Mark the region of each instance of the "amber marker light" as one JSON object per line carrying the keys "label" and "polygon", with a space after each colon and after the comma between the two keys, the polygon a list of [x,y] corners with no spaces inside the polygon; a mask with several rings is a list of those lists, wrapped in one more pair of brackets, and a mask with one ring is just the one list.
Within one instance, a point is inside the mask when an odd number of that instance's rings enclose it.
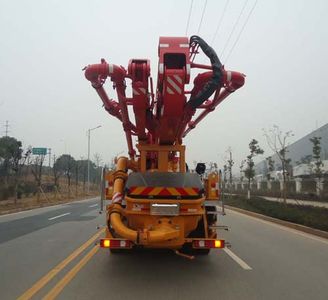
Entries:
{"label": "amber marker light", "polygon": [[100,246],[104,248],[109,248],[110,246],[110,240],[108,239],[101,239],[100,242]]}
{"label": "amber marker light", "polygon": [[224,248],[224,240],[215,240],[215,248]]}

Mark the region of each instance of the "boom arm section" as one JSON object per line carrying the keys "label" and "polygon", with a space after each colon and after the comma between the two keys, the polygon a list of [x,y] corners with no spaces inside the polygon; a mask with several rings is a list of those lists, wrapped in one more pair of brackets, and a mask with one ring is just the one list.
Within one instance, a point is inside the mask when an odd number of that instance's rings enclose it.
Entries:
{"label": "boom arm section", "polygon": [[[125,132],[130,157],[134,159],[135,151],[132,141],[132,135],[137,136],[139,144],[172,145],[182,143],[182,139],[202,120],[220,104],[228,96],[243,85],[245,80],[245,74],[225,70],[214,50],[204,40],[197,36],[192,36],[189,41],[187,37],[160,37],[158,50],[159,58],[156,94],[154,96],[152,81],[150,74],[150,62],[146,59],[134,59],[130,60],[127,72],[123,67],[107,63],[103,58],[100,64],[89,65],[85,69],[85,76],[96,90],[102,101],[106,111],[121,121]],[[117,93],[117,100],[109,99],[103,85],[109,76]],[[210,65],[197,64],[193,62],[195,57],[198,53],[199,47],[210,60]],[[191,75],[191,69],[205,69],[206,72],[198,74],[193,81],[193,87],[191,91],[185,89],[189,83]],[[126,79],[132,80],[132,97],[126,97]],[[132,105],[135,118],[135,125],[129,120],[128,105]],[[193,119],[192,118],[199,109],[204,110]]]}

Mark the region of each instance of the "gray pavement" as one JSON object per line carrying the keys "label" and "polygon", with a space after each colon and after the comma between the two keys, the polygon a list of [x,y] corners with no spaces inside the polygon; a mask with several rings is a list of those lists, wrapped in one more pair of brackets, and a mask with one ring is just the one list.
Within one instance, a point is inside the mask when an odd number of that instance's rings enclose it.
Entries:
{"label": "gray pavement", "polygon": [[[15,299],[26,290],[32,286],[35,282],[82,244],[91,236],[96,233],[97,225],[103,223],[103,215],[99,215],[99,206],[89,207],[98,203],[98,199],[95,198],[68,204],[26,211],[0,217],[0,299]],[[64,213],[71,212],[71,214],[54,220],[47,220],[50,218]]]}
{"label": "gray pavement", "polygon": [[[328,299],[328,240],[326,240],[227,210],[227,216],[223,217],[222,223],[231,226],[231,231],[221,233],[232,245],[231,251],[252,269],[246,270],[224,250],[213,252],[208,256],[198,257],[193,261],[182,258],[169,251],[159,252],[150,251],[135,253],[110,255],[106,249],[100,249],[63,290],[58,299],[213,299]],[[97,200],[93,199],[76,204],[25,213],[0,218],[0,259],[1,263],[0,282],[0,299],[15,299],[93,235],[96,231],[96,225],[104,223],[104,216],[99,214],[96,206]],[[41,299],[92,247],[91,245],[81,256],[70,264],[51,282],[32,299]],[[70,214],[49,221],[49,219],[69,212]],[[15,227],[27,227],[23,229]]]}

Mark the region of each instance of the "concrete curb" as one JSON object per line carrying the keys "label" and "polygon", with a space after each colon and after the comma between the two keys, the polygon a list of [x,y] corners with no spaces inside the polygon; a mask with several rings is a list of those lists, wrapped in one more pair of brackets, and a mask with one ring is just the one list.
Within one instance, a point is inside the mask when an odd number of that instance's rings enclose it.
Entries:
{"label": "concrete curb", "polygon": [[328,239],[328,232],[316,229],[302,225],[282,220],[271,217],[257,213],[250,211],[226,205],[225,204],[225,208],[241,213],[247,215],[260,219],[274,223],[283,226],[290,228],[310,234],[321,237],[327,239]]}

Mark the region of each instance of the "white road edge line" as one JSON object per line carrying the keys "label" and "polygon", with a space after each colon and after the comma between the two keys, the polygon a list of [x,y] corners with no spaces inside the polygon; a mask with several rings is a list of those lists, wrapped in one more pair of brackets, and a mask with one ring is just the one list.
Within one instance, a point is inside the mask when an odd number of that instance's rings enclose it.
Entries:
{"label": "white road edge line", "polygon": [[53,217],[48,219],[48,220],[52,220],[68,215],[72,213],[69,212],[67,213],[66,213]]}
{"label": "white road edge line", "polygon": [[244,261],[240,258],[234,253],[229,249],[225,248],[223,250],[238,264],[245,270],[252,270],[252,268]]}
{"label": "white road edge line", "polygon": [[97,204],[93,204],[93,205],[88,206],[90,207],[94,207],[99,205]]}

